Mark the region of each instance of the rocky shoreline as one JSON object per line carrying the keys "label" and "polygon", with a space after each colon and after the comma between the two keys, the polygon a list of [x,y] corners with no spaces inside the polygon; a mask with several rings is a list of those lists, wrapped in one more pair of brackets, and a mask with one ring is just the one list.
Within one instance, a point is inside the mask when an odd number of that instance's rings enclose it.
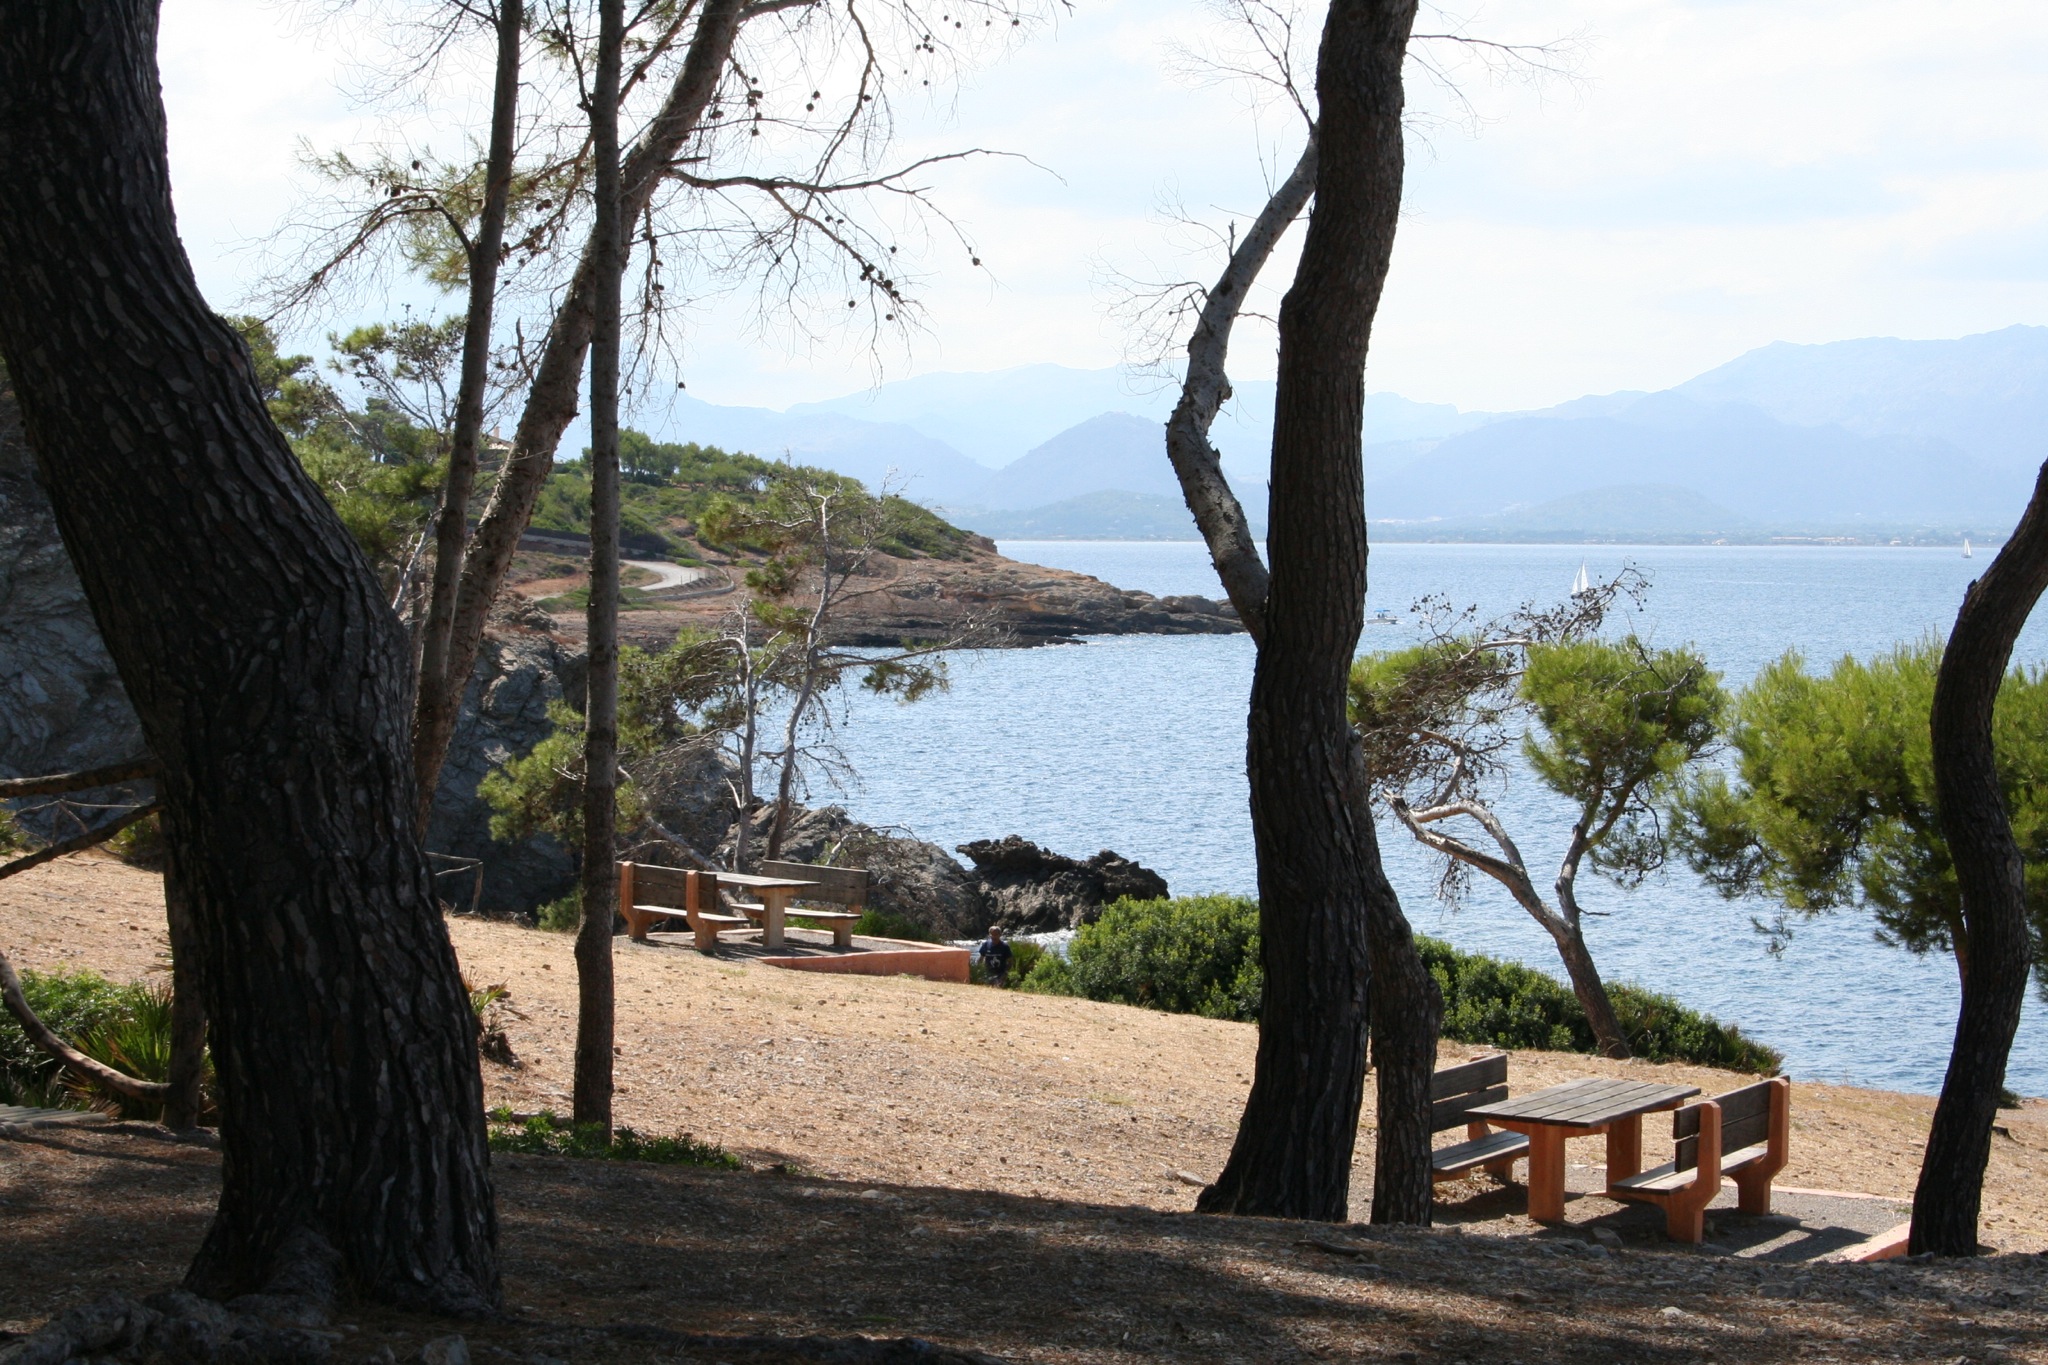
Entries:
{"label": "rocky shoreline", "polygon": [[[841,614],[833,636],[843,645],[888,647],[907,639],[942,639],[977,621],[986,626],[989,646],[1016,647],[1072,642],[1093,635],[1217,635],[1242,633],[1243,627],[1229,603],[1195,595],[1158,596],[1119,588],[1089,575],[1008,559],[987,539],[976,536],[961,559],[876,557],[856,599]],[[628,643],[665,647],[683,627],[713,628],[743,602],[745,562],[713,563],[728,589],[693,586],[678,593],[653,595],[621,614],[621,632]],[[581,575],[533,576],[544,571],[537,559],[516,589],[537,602],[582,587]],[[560,627],[567,638],[580,639],[583,625],[576,612],[563,612]]]}

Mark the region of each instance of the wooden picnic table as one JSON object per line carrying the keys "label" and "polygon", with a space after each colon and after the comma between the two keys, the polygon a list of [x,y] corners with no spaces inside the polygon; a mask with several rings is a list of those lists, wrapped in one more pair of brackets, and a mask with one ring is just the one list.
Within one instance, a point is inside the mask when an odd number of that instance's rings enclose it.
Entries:
{"label": "wooden picnic table", "polygon": [[1641,1172],[1641,1120],[1644,1114],[1673,1109],[1699,1093],[1701,1088],[1613,1078],[1584,1078],[1469,1110],[1469,1117],[1528,1135],[1530,1142],[1528,1157],[1529,1217],[1539,1221],[1559,1221],[1564,1215],[1566,1139],[1604,1133],[1607,1138],[1607,1180],[1609,1184]]}
{"label": "wooden picnic table", "polygon": [[789,901],[801,892],[819,887],[818,881],[725,872],[716,874],[721,888],[729,886],[744,887],[759,893],[763,928],[762,943],[764,947],[777,948],[784,946],[784,931]]}

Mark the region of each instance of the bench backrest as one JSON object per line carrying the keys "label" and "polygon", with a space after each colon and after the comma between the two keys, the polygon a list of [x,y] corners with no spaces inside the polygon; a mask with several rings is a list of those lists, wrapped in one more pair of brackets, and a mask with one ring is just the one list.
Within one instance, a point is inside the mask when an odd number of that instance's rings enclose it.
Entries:
{"label": "bench backrest", "polygon": [[676,910],[717,912],[717,874],[634,862],[631,869],[632,904],[665,906]]}
{"label": "bench backrest", "polygon": [[[1732,1153],[1749,1146],[1784,1140],[1782,1131],[1774,1134],[1774,1109],[1779,1095],[1789,1090],[1788,1083],[1774,1077],[1715,1097],[1721,1116],[1721,1149],[1723,1153]],[[1679,1170],[1697,1167],[1698,1114],[1689,1108],[1680,1110],[1674,1118],[1675,1165]]]}
{"label": "bench backrest", "polygon": [[1469,1110],[1507,1099],[1507,1055],[1493,1054],[1435,1072],[1432,1079],[1431,1132],[1438,1132],[1466,1124]]}
{"label": "bench backrest", "polygon": [[760,875],[816,882],[817,886],[798,894],[796,900],[839,904],[855,910],[864,909],[869,883],[869,872],[863,869],[831,867],[784,861],[763,861],[758,868]]}

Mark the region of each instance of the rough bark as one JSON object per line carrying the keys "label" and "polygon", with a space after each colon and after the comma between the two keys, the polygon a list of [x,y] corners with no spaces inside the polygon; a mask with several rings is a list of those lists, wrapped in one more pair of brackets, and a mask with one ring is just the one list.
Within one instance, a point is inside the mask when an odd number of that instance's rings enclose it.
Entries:
{"label": "rough bark", "polygon": [[184,882],[210,1014],[223,1127],[222,1203],[186,1283],[204,1293],[358,1291],[379,1300],[443,1310],[487,1310],[498,1302],[496,1239],[473,1024],[418,837],[407,735],[406,643],[369,566],[271,423],[237,334],[205,306],[175,232],[155,52],[155,0],[74,6],[0,0],[0,330],[0,342],[63,537],[162,776],[165,836]]}
{"label": "rough bark", "polygon": [[573,1120],[611,1130],[615,1023],[612,937],[618,897],[615,871],[620,562],[619,393],[623,251],[619,180],[618,101],[623,38],[623,0],[601,0],[597,70],[591,103],[594,161],[596,283],[590,373],[592,445],[589,457],[591,494],[590,580],[587,613],[588,678],[585,723],[582,876],[583,913],[575,949],[578,972],[579,1010],[573,1085]]}
{"label": "rough bark", "polygon": [[2048,464],[2044,464],[2031,499],[2016,529],[1980,580],[1969,586],[1941,660],[1932,707],[1931,734],[1940,822],[1958,878],[1966,937],[1955,945],[1963,968],[1963,989],[1955,1037],[1915,1193],[1909,1249],[1913,1254],[1976,1255],[1983,1179],[2009,1054],[2020,1019],[2031,962],[2023,857],[2012,830],[1996,766],[1992,729],[1995,703],[2017,638],[2048,582]]}
{"label": "rough bark", "polygon": [[163,1123],[174,1131],[197,1128],[204,1108],[205,1030],[204,996],[198,969],[199,950],[183,876],[173,856],[167,863],[163,880],[172,960],[172,988],[171,1033]]}
{"label": "rough bark", "polygon": [[[493,110],[485,173],[485,192],[477,226],[467,251],[469,284],[464,343],[448,469],[435,531],[436,555],[420,646],[414,729],[415,766],[437,778],[447,743],[459,710],[468,674],[455,686],[448,685],[448,654],[482,434],[496,290],[512,181],[524,14],[522,0],[498,0]],[[421,781],[417,816],[423,829],[430,817],[439,781]],[[442,748],[422,767],[421,743],[439,735]]]}
{"label": "rough bark", "polygon": [[1282,304],[1272,477],[1269,587],[1250,707],[1247,758],[1259,879],[1265,994],[1254,1082],[1227,1167],[1197,1202],[1205,1210],[1332,1220],[1345,1218],[1369,1023],[1371,870],[1380,865],[1364,770],[1345,711],[1345,685],[1363,623],[1368,551],[1361,460],[1363,377],[1371,327],[1391,257],[1403,179],[1402,66],[1416,0],[1335,0],[1326,20],[1318,62],[1319,129],[1315,204],[1296,277]]}
{"label": "rough bark", "polygon": [[1432,1080],[1443,1007],[1442,997],[1415,944],[1413,931],[1378,863],[1368,869],[1371,878],[1366,899],[1372,977],[1370,1011],[1377,1119],[1371,1222],[1378,1224],[1431,1224],[1434,1184],[1431,1169]]}
{"label": "rough bark", "polygon": [[[444,690],[446,698],[434,704],[432,725],[422,725],[413,751],[422,791],[434,791],[489,614],[552,465],[561,436],[576,415],[579,384],[595,325],[598,245],[593,234],[550,325],[510,452],[464,557],[443,673],[420,684]],[[726,67],[744,14],[741,0],[705,0],[685,60],[663,106],[625,160],[621,173],[621,222],[639,219],[687,138],[696,129]]]}

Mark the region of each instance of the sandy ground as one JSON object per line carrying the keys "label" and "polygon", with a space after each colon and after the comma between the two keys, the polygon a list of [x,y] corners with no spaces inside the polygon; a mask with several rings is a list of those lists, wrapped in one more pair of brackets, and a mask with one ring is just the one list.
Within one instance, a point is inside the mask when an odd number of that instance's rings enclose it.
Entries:
{"label": "sandy ground", "polygon": [[[639,1359],[591,1324],[658,1321],[678,1331],[911,1331],[1028,1359],[2048,1359],[2048,1257],[2012,1254],[1959,1267],[1774,1267],[1715,1256],[1595,1252],[1570,1231],[1477,1239],[1460,1230],[1394,1234],[1182,1216],[1226,1156],[1254,1057],[1252,1027],[1077,1001],[910,980],[799,973],[618,940],[618,1121],[649,1133],[689,1132],[737,1151],[756,1169],[742,1175],[500,1157],[508,1293],[534,1332],[563,1332],[560,1357]],[[215,1186],[217,1157],[201,1147],[80,1133],[0,1145],[0,1217],[34,1235],[0,1238],[0,1329],[22,1330],[111,1277],[166,1281],[196,1245]],[[76,857],[0,884],[0,944],[20,967],[87,966],[128,978],[162,968],[160,880],[101,857]],[[567,1107],[574,1000],[570,938],[459,918],[450,927],[468,976],[512,991],[506,1026],[521,1067],[485,1067],[490,1101],[522,1111]],[[1792,1157],[1783,1185],[1909,1197],[1931,1099],[1794,1081]],[[2003,1112],[1986,1185],[1985,1240],[2008,1254],[2048,1249],[2048,1107]],[[1509,1075],[1517,1091],[1587,1074],[1653,1075],[1724,1090],[1739,1081],[1723,1072],[1518,1052]],[[1487,1231],[1535,1234],[1514,1196],[1484,1177],[1440,1189],[1447,1219],[1498,1211]],[[1354,1213],[1369,1207],[1370,1136],[1355,1160]],[[1646,1158],[1668,1156],[1668,1130],[1646,1123]],[[35,1250],[56,1240],[78,1253],[47,1268]],[[1595,1142],[1573,1145],[1574,1161],[1598,1162]]]}
{"label": "sandy ground", "polygon": [[[1191,1210],[1195,1192],[1177,1173],[1208,1179],[1222,1166],[1248,1086],[1257,1033],[1252,1026],[1070,999],[888,978],[799,973],[700,956],[682,940],[658,934],[650,946],[617,939],[618,1041],[616,1121],[648,1133],[690,1132],[764,1164],[787,1162],[821,1175],[946,1186]],[[87,965],[127,978],[163,967],[161,880],[107,858],[81,855],[0,884],[0,944],[19,967]],[[459,917],[449,923],[465,972],[475,984],[503,983],[511,993],[506,1029],[521,1067],[485,1066],[489,1102],[524,1112],[568,1108],[575,1004],[571,937]],[[1780,1184],[1911,1198],[1932,1098],[1794,1080],[1792,1158]],[[2048,1104],[2001,1113],[1986,1185],[1984,1236],[2001,1250],[2048,1250]],[[1719,1092],[1742,1082],[1727,1072],[1524,1051],[1510,1060],[1510,1086],[1518,1092],[1585,1075],[1657,1076]],[[1371,1087],[1354,1170],[1353,1208],[1370,1207]],[[1645,1123],[1645,1159],[1668,1160],[1669,1131],[1654,1117]],[[1600,1161],[1598,1139],[1572,1145],[1573,1161]],[[1491,1183],[1484,1176],[1443,1189],[1453,1201]],[[1445,1063],[1483,1050],[1447,1042]]]}

